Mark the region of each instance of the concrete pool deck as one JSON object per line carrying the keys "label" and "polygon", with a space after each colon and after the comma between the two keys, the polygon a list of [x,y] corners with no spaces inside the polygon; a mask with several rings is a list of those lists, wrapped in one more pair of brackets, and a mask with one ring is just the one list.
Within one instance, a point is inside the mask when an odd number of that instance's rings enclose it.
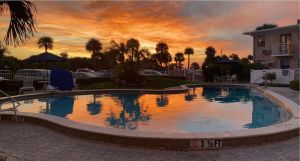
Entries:
{"label": "concrete pool deck", "polygon": [[186,152],[182,151],[158,150],[151,149],[135,148],[124,147],[102,143],[95,141],[71,137],[44,127],[28,124],[20,124],[8,122],[2,123],[0,125],[1,129],[7,129],[0,132],[0,155],[9,154],[8,161],[13,161],[17,160],[28,161],[201,161],[207,160],[214,161],[234,161],[238,160],[243,161],[295,161],[299,160],[299,138],[297,137],[280,142],[271,143],[257,146],[234,148],[218,150],[194,151],[190,151]]}

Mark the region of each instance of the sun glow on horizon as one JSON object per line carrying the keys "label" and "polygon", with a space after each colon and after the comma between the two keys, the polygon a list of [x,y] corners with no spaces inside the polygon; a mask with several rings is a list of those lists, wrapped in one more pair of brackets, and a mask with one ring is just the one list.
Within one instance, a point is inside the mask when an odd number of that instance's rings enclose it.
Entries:
{"label": "sun glow on horizon", "polygon": [[[242,32],[252,30],[257,26],[267,22],[276,23],[280,26],[295,24],[298,18],[296,13],[299,13],[299,2],[214,2],[194,1],[188,2],[176,1],[178,2],[166,1],[161,2],[155,1],[132,2],[116,1],[60,2],[58,1],[43,1],[41,2],[35,2],[37,7],[38,13],[36,17],[38,23],[36,35],[17,48],[9,47],[11,55],[23,59],[35,54],[43,52],[43,49],[39,49],[36,44],[38,38],[42,36],[51,36],[54,40],[54,49],[49,52],[59,55],[62,52],[67,52],[70,57],[90,57],[90,53],[85,50],[85,45],[89,38],[96,38],[100,40],[103,45],[104,50],[109,47],[111,39],[117,42],[123,42],[131,38],[135,38],[139,40],[141,47],[147,48],[153,53],[155,53],[155,47],[157,43],[162,41],[168,44],[170,49],[170,53],[174,56],[177,52],[183,52],[186,47],[194,47],[195,53],[191,58],[191,62],[195,62],[202,63],[205,56],[204,53],[206,47],[211,46],[215,47],[218,54],[221,50],[227,55],[235,53],[242,57],[252,54],[252,38],[242,34]],[[0,16],[0,37],[4,37],[9,22],[8,13]]]}

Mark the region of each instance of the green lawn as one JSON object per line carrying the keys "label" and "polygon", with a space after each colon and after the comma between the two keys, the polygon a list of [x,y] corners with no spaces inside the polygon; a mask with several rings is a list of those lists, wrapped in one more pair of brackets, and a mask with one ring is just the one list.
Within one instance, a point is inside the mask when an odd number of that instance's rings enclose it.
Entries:
{"label": "green lawn", "polygon": [[81,89],[85,90],[94,89],[107,89],[126,88],[137,88],[156,89],[163,89],[169,87],[173,87],[185,84],[192,84],[193,82],[185,80],[174,79],[170,78],[164,78],[158,77],[160,78],[149,78],[147,81],[146,85],[142,87],[120,87],[112,81],[102,81],[102,82],[85,85],[81,85],[80,88]]}

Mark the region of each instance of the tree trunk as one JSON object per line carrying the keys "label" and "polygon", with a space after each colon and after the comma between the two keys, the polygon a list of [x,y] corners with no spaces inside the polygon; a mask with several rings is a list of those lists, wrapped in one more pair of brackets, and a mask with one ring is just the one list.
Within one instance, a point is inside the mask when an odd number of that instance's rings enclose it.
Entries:
{"label": "tree trunk", "polygon": [[47,46],[45,44],[45,51],[47,54]]}
{"label": "tree trunk", "polygon": [[188,69],[190,69],[190,55],[188,53]]}

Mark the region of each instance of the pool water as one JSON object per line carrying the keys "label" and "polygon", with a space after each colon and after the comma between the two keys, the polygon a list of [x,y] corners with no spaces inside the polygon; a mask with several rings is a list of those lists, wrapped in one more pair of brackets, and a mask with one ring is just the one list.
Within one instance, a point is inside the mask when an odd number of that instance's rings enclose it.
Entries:
{"label": "pool water", "polygon": [[188,93],[180,94],[110,94],[65,96],[33,99],[22,101],[22,105],[18,109],[22,112],[44,113],[69,119],[77,122],[95,125],[105,127],[156,132],[204,132],[227,131],[264,127],[284,121],[290,118],[289,113],[254,91],[244,88],[203,87],[190,89]]}

